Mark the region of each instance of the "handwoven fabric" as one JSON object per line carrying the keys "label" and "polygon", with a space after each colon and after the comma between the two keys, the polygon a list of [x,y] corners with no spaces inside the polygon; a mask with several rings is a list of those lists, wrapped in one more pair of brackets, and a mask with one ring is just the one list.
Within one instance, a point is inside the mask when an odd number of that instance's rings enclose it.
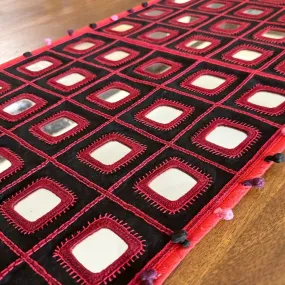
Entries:
{"label": "handwoven fabric", "polygon": [[[284,1],[165,0],[149,2],[74,32],[47,46],[28,53],[0,67],[0,180],[1,184],[0,241],[0,283],[28,285],[55,284],[117,284],[161,284],[184,257],[223,216],[222,211],[232,209],[254,184],[244,182],[260,178],[272,162],[265,158],[284,150],[285,96],[285,18]],[[173,243],[172,234],[185,229],[189,247]],[[144,280],[143,273],[151,269],[158,273],[151,280]]]}

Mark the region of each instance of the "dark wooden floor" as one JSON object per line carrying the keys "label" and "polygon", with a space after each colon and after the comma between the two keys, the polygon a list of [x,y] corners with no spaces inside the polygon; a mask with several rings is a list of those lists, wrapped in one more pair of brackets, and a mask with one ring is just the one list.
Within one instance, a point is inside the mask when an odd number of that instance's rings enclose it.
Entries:
{"label": "dark wooden floor", "polygon": [[[285,165],[274,165],[265,176],[267,186],[262,190],[252,190],[234,210],[235,214],[235,220],[228,222],[221,222],[186,258],[165,284],[170,285],[278,285],[285,285],[285,192]],[[1,0],[0,13],[0,63],[21,55],[25,51],[34,49],[43,45],[43,39],[49,37],[56,39],[64,35],[68,29],[77,29],[92,22],[94,22],[141,3],[141,0],[36,0]]]}

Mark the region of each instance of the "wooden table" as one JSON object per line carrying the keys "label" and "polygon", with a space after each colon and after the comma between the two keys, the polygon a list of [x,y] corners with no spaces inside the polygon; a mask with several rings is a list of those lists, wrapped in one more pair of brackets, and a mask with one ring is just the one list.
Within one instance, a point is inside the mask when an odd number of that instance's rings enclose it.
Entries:
{"label": "wooden table", "polygon": [[[285,285],[285,248],[284,244],[285,238],[285,169],[284,165],[274,165],[265,175],[266,187],[262,190],[251,190],[238,206],[234,209],[235,219],[229,222],[222,222],[210,233],[202,241],[185,259],[178,268],[164,284],[169,285],[272,285]],[[2,0],[0,10],[0,64],[21,54],[26,51],[31,51],[43,45],[43,39],[49,37],[56,39],[66,34],[67,29],[77,29],[88,24],[105,18],[118,12],[132,7],[142,2],[142,0]]]}

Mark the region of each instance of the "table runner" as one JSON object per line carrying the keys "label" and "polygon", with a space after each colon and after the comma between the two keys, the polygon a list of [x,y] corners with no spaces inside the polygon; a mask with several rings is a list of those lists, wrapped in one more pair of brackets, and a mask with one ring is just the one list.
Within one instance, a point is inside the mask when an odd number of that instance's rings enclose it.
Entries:
{"label": "table runner", "polygon": [[285,107],[284,76],[285,70],[285,18],[284,1],[206,1],[168,0],[147,2],[97,23],[93,23],[77,31],[69,30],[67,36],[54,42],[46,38],[46,46],[2,65],[0,69],[0,114],[1,248],[0,277],[3,284],[161,284],[190,250],[222,219],[233,219],[232,209],[251,187],[264,187],[262,175],[274,163],[283,162]]}

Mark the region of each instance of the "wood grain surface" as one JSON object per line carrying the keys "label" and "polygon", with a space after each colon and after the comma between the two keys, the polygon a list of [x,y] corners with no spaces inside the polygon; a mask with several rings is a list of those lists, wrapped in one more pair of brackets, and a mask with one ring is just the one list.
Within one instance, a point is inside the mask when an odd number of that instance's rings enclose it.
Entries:
{"label": "wood grain surface", "polygon": [[[234,210],[235,214],[235,220],[228,222],[222,222],[205,237],[195,249],[191,251],[177,269],[165,283],[167,285],[273,285],[285,285],[285,164],[281,165],[275,165],[265,174],[266,185],[263,190],[252,189],[248,194]],[[77,29],[90,23],[95,22],[132,7],[142,2],[138,0],[1,0],[0,11],[0,64],[20,55],[26,51],[31,51],[43,45],[43,38],[50,37],[55,40],[66,34],[67,29]]]}

